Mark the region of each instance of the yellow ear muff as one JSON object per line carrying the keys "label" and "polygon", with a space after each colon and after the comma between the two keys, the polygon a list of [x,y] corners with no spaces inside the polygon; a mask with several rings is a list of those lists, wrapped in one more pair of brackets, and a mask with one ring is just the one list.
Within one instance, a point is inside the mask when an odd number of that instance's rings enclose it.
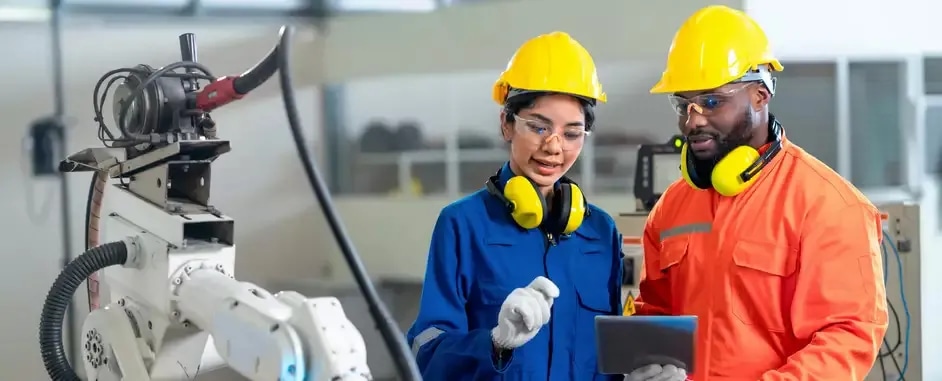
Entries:
{"label": "yellow ear muff", "polygon": [[759,176],[753,176],[747,181],[742,181],[742,174],[760,160],[760,153],[755,149],[749,146],[741,146],[734,149],[718,162],[712,171],[711,179],[713,188],[721,195],[729,197],[735,196],[741,193],[753,183]]}
{"label": "yellow ear muff", "polygon": [[695,189],[701,189],[695,183],[690,176],[689,171],[693,169],[688,167],[688,147],[687,143],[683,143],[681,150],[681,171],[682,177],[688,185]]}
{"label": "yellow ear muff", "polygon": [[521,227],[525,229],[531,229],[539,227],[543,222],[547,213],[546,209],[545,201],[539,192],[539,190],[531,180],[523,176],[514,176],[504,184],[503,195],[511,203],[511,215],[515,222]]}
{"label": "yellow ear muff", "polygon": [[581,190],[576,184],[569,184],[570,190],[570,209],[568,217],[562,232],[564,234],[570,234],[577,230],[580,227],[584,220],[586,212],[586,204],[584,195]]}

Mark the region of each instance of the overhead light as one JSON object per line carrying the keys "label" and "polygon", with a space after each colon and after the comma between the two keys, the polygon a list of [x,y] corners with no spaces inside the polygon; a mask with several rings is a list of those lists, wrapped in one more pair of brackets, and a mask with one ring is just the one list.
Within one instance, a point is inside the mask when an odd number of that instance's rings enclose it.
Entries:
{"label": "overhead light", "polygon": [[437,7],[437,0],[403,0],[399,1],[383,0],[332,0],[333,11],[346,12],[429,12],[434,11]]}
{"label": "overhead light", "polygon": [[40,22],[49,21],[51,13],[48,8],[34,7],[20,7],[0,6],[0,22]]}

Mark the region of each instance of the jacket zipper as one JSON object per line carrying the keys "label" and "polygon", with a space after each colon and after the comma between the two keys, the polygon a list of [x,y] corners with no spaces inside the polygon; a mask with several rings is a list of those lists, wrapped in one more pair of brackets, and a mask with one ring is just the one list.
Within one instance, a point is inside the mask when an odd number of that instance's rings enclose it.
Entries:
{"label": "jacket zipper", "polygon": [[[543,260],[544,276],[549,279],[548,262],[548,256],[551,248],[557,245],[556,239],[553,234],[547,232],[545,235],[545,248]],[[554,319],[551,318],[549,324],[549,343],[547,363],[547,379],[551,379],[550,375],[553,361],[554,335]],[[551,308],[551,316],[554,314],[552,306]]]}
{"label": "jacket zipper", "polygon": [[[549,278],[549,274],[548,270],[547,261],[550,248],[557,244],[552,233],[545,233],[544,238],[544,242],[545,246],[543,262],[544,274],[545,277]],[[553,320],[551,319],[549,325],[550,333],[548,353],[547,372],[547,379],[550,379],[550,373],[552,365],[553,353],[553,340],[554,336],[553,331]],[[496,354],[498,369],[503,368],[504,364],[505,356],[506,351],[498,350],[497,355]],[[505,379],[503,374],[499,376],[501,380]],[[552,306],[551,308],[551,316],[552,316]]]}

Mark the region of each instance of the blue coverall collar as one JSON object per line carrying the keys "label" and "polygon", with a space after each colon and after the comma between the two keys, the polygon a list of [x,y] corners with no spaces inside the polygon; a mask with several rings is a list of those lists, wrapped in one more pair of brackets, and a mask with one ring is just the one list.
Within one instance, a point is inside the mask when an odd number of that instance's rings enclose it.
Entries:
{"label": "blue coverall collar", "polygon": [[502,187],[508,180],[516,175],[512,170],[510,166],[510,161],[504,163],[499,172],[498,180]]}

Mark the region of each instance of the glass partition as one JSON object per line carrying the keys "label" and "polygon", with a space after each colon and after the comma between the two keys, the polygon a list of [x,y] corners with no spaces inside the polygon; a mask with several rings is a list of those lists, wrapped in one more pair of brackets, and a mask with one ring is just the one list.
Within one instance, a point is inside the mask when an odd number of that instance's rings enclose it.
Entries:
{"label": "glass partition", "polygon": [[925,168],[927,172],[938,174],[942,173],[942,96],[927,97],[925,112],[925,156]]}
{"label": "glass partition", "polygon": [[848,87],[850,118],[850,178],[855,185],[861,188],[896,187],[904,185],[906,177],[901,145],[903,127],[902,122],[901,106],[905,99],[905,63],[901,60],[884,62],[850,62],[848,69],[849,76]]}
{"label": "glass partition", "polygon": [[836,168],[838,159],[837,154],[837,95],[836,64],[832,62],[787,62],[783,62],[784,71],[777,74],[776,94],[770,104],[770,110],[783,124],[788,139],[806,150],[828,165]]}
{"label": "glass partition", "polygon": [[942,57],[927,57],[923,60],[924,72],[923,76],[924,80],[924,92],[928,95],[942,95]]}

